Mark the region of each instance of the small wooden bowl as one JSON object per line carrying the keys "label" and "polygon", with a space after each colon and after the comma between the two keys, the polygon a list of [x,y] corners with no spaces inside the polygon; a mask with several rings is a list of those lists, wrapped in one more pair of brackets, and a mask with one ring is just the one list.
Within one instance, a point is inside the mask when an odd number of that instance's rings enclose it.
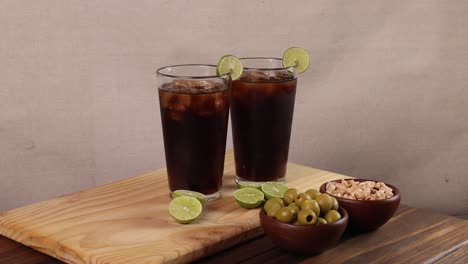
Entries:
{"label": "small wooden bowl", "polygon": [[263,209],[259,212],[261,224],[266,235],[279,247],[292,252],[303,254],[319,254],[335,244],[339,240],[346,228],[348,221],[348,214],[344,208],[340,207],[338,211],[341,214],[342,218],[336,222],[328,224],[316,225],[296,225],[283,223],[271,217],[269,217]]}
{"label": "small wooden bowl", "polygon": [[[393,197],[381,200],[355,200],[346,198],[342,198],[329,194],[330,195],[336,198],[340,206],[346,209],[349,214],[349,224],[348,228],[360,231],[371,231],[376,229],[383,225],[392,217],[399,206],[401,198],[400,190],[393,185],[383,182],[393,190],[394,195]],[[326,185],[328,182],[320,186],[320,192],[326,193]],[[359,182],[365,181],[374,181],[376,180],[358,179],[352,179]],[[341,182],[341,180],[335,180],[329,182]]]}

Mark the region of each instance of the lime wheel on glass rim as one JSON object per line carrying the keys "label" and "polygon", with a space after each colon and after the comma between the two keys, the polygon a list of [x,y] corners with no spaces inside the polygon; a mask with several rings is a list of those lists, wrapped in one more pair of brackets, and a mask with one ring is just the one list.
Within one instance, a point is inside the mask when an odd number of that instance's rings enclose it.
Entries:
{"label": "lime wheel on glass rim", "polygon": [[308,53],[305,49],[297,47],[292,47],[285,51],[283,55],[283,66],[286,67],[296,67],[298,73],[302,73],[306,71],[308,69],[310,61],[310,58]]}
{"label": "lime wheel on glass rim", "polygon": [[243,66],[240,60],[236,57],[232,55],[223,55],[219,60],[216,66],[216,71],[218,75],[220,75],[229,74],[232,80],[236,80],[242,75],[243,71]]}

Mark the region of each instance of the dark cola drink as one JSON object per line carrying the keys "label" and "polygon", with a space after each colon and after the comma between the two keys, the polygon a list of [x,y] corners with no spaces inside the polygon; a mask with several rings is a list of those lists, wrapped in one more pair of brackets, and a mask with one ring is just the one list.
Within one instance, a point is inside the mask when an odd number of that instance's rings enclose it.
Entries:
{"label": "dark cola drink", "polygon": [[294,74],[286,71],[251,71],[247,70],[240,79],[232,83],[231,117],[236,169],[237,181],[252,181],[256,182],[277,181],[284,181],[288,156],[297,80]]}
{"label": "dark cola drink", "polygon": [[160,106],[169,186],[171,191],[182,189],[196,191],[206,194],[210,200],[210,195],[214,195],[214,199],[218,198],[222,184],[228,119],[230,100],[230,91],[227,85],[220,85],[206,81],[182,80],[164,84],[159,89]]}

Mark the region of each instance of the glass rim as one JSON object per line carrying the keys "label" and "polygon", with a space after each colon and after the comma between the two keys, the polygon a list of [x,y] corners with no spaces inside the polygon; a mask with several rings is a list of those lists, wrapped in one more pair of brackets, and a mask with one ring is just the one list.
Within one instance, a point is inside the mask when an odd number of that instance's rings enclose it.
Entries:
{"label": "glass rim", "polygon": [[207,67],[211,67],[215,69],[216,69],[216,65],[208,64],[177,64],[173,65],[170,65],[161,67],[156,70],[156,75],[170,78],[187,79],[203,79],[218,78],[222,79],[230,76],[230,74],[212,75],[176,75],[164,73],[162,73],[162,71],[168,68],[184,67],[188,66]]}
{"label": "glass rim", "polygon": [[[282,67],[248,67],[244,66],[244,70],[270,70],[268,71],[277,70],[287,70],[291,68],[296,68],[296,66]],[[281,61],[281,63],[283,59],[282,58],[270,57],[243,57],[238,59],[241,61],[252,60],[266,60]]]}

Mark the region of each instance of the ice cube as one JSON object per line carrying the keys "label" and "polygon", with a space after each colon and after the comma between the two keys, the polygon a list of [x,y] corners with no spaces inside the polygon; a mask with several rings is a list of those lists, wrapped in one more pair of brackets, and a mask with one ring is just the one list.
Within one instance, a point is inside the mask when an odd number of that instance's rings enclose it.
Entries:
{"label": "ice cube", "polygon": [[242,82],[234,85],[232,86],[234,86],[231,92],[232,92],[232,97],[236,102],[237,103],[249,104],[253,99],[254,101],[255,94],[258,89],[256,89],[257,85],[257,84],[249,82]]}
{"label": "ice cube", "polygon": [[276,73],[275,77],[277,81],[284,81],[294,79],[294,73],[293,73],[289,71],[280,71]]}
{"label": "ice cube", "polygon": [[258,97],[265,96],[263,97],[268,97],[273,95],[277,92],[279,87],[278,84],[274,83],[262,83],[261,86],[260,85],[258,86],[261,87],[261,91],[263,95],[259,95]]}
{"label": "ice cube", "polygon": [[189,88],[195,84],[195,80],[189,80],[183,79],[185,80],[175,80],[173,84],[174,88],[178,90],[182,90],[188,88]]}
{"label": "ice cube", "polygon": [[169,105],[173,95],[173,93],[165,91],[160,90],[159,92],[160,106],[163,108],[168,108]]}
{"label": "ice cube", "polygon": [[268,76],[264,73],[260,71],[248,71],[250,72],[246,72],[241,78],[241,81],[252,82],[260,81],[263,80],[267,80]]}
{"label": "ice cube", "polygon": [[218,112],[220,112],[226,109],[229,103],[229,92],[219,92],[221,93],[216,93],[215,100],[215,110]]}
{"label": "ice cube", "polygon": [[209,93],[207,94],[201,94],[193,95],[192,104],[192,111],[198,115],[203,116],[209,116],[214,114],[216,110],[215,107],[215,94],[211,94]]}
{"label": "ice cube", "polygon": [[191,96],[188,94],[180,94],[169,92],[162,92],[171,95],[170,96],[166,96],[170,99],[166,102],[164,102],[168,105],[164,106],[164,107],[169,118],[173,120],[179,121],[183,119],[184,115],[189,108],[191,104]]}
{"label": "ice cube", "polygon": [[277,71],[264,71],[264,78],[261,80],[266,80],[273,81],[277,80]]}
{"label": "ice cube", "polygon": [[286,94],[290,94],[295,91],[296,85],[296,83],[291,81],[287,82],[286,82],[282,84],[282,88],[283,90]]}
{"label": "ice cube", "polygon": [[181,121],[184,117],[184,113],[186,112],[181,112],[174,110],[167,110],[167,114],[169,118],[170,119],[174,121]]}
{"label": "ice cube", "polygon": [[174,93],[169,103],[169,109],[180,112],[185,112],[190,107],[192,98],[190,94],[181,94],[183,93],[176,94]]}
{"label": "ice cube", "polygon": [[178,80],[174,82],[174,88],[177,92],[184,93],[189,93],[193,94],[202,93],[206,93],[218,90],[219,88],[216,82],[208,80]]}

